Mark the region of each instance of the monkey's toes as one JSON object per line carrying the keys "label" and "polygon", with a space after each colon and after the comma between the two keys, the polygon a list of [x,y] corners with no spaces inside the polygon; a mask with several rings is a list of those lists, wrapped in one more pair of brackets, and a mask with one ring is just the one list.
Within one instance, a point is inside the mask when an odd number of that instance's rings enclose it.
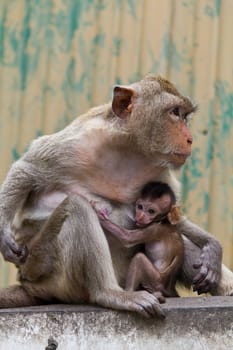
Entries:
{"label": "monkey's toes", "polygon": [[163,310],[160,305],[159,301],[156,296],[145,291],[140,291],[138,292],[134,292],[133,302],[131,311],[132,310],[137,312],[143,316],[148,318],[156,316],[160,318],[165,318],[165,314]]}

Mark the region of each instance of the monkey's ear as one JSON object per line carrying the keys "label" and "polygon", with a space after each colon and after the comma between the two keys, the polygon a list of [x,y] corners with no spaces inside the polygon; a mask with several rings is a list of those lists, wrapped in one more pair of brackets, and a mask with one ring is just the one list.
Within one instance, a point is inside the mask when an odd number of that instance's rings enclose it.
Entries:
{"label": "monkey's ear", "polygon": [[172,206],[170,210],[170,211],[167,216],[168,220],[169,221],[171,225],[175,225],[178,224],[178,223],[182,216],[182,213],[180,207],[176,206],[177,205],[172,205]]}
{"label": "monkey's ear", "polygon": [[127,87],[121,86],[115,86],[113,92],[112,109],[115,115],[121,118],[125,118],[131,113],[133,106],[133,101],[136,96],[136,92],[132,89]]}

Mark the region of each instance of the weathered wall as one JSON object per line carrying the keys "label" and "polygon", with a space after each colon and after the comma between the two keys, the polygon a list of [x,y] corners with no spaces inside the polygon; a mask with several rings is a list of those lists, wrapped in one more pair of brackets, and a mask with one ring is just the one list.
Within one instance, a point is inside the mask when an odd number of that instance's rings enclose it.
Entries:
{"label": "weathered wall", "polygon": [[[61,128],[76,116],[91,106],[107,101],[111,95],[111,88],[114,83],[126,83],[134,81],[149,72],[161,74],[174,81],[183,92],[191,96],[199,105],[199,115],[193,120],[194,146],[193,153],[182,174],[184,207],[192,220],[207,228],[219,238],[224,248],[224,261],[233,269],[233,155],[233,51],[232,26],[233,0],[66,0],[41,0],[37,1],[17,0],[0,0],[0,180],[4,178],[11,163],[20,156],[32,139],[41,134],[53,132]],[[0,285],[8,283],[15,275],[1,263]]]}
{"label": "weathered wall", "polygon": [[232,297],[210,297],[208,298],[178,298],[170,299],[163,306],[167,316],[165,320],[151,319],[145,319],[133,313],[119,312],[98,308],[88,307],[56,305],[47,307],[36,307],[16,309],[0,310],[0,350],[26,350],[30,349],[37,350],[44,350],[50,336],[58,343],[58,350],[86,350],[90,349],[101,350],[152,350],[156,349],[163,350],[172,350],[176,349],[183,350],[191,349],[196,350],[221,350],[232,349],[233,339],[233,314]]}

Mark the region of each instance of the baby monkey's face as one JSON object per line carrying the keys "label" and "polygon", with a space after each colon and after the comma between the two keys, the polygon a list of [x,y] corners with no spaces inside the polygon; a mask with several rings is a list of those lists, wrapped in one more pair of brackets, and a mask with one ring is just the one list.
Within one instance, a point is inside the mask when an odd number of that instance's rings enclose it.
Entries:
{"label": "baby monkey's face", "polygon": [[168,194],[163,194],[162,196],[155,198],[147,197],[149,198],[140,198],[136,201],[135,210],[135,222],[137,226],[141,227],[145,226],[149,224],[153,221],[158,221],[166,217],[170,210],[172,205],[172,200],[170,195]]}

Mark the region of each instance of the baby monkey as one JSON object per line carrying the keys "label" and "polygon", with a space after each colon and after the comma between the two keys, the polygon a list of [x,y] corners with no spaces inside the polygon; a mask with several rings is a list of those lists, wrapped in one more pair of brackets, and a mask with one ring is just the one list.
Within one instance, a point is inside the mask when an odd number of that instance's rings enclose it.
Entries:
{"label": "baby monkey", "polygon": [[109,220],[106,210],[97,211],[102,226],[110,233],[120,240],[124,245],[133,245],[139,243],[144,243],[144,252],[137,253],[133,258],[130,264],[126,280],[126,290],[133,291],[142,288],[156,295],[162,303],[165,297],[169,297],[178,296],[175,286],[178,273],[182,265],[184,252],[183,241],[181,236],[177,231],[175,226],[178,222],[181,216],[180,208],[176,206],[176,200],[175,195],[171,188],[165,183],[159,182],[150,182],[142,190],[140,197],[135,204],[135,214],[134,218],[137,229],[130,230],[120,227]]}

